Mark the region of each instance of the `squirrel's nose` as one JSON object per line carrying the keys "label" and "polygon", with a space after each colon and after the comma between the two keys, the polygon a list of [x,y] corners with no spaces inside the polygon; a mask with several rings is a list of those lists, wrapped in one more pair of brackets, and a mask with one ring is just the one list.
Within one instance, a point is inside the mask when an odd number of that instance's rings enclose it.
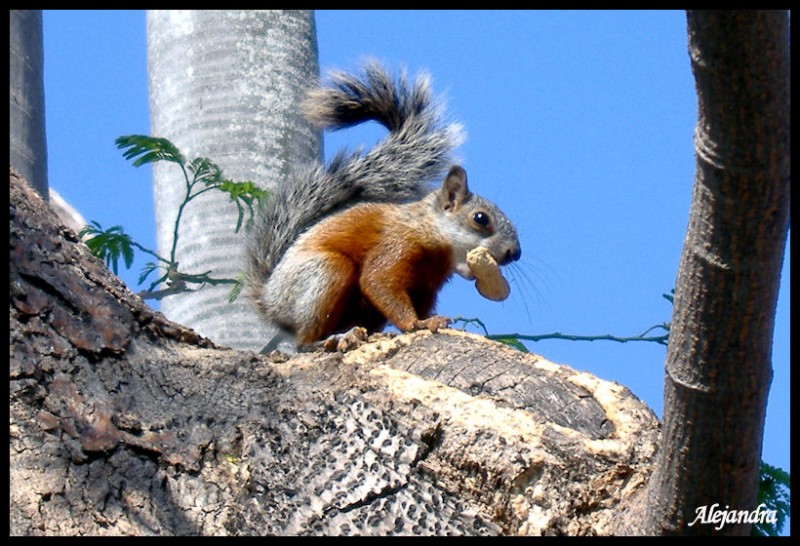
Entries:
{"label": "squirrel's nose", "polygon": [[516,245],[508,249],[505,254],[501,263],[501,265],[505,265],[512,262],[512,261],[516,261],[520,259],[521,255],[521,245]]}

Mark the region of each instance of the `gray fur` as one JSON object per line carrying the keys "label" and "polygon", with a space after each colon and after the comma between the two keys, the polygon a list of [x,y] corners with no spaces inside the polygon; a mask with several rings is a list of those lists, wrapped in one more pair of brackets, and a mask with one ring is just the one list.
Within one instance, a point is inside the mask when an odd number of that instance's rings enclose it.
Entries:
{"label": "gray fur", "polygon": [[332,73],[329,85],[312,90],[301,107],[308,119],[321,127],[333,130],[347,127],[371,120],[377,121],[389,129],[389,134],[366,153],[339,153],[328,166],[314,165],[279,185],[259,212],[248,240],[246,292],[258,303],[261,289],[286,251],[303,231],[324,217],[340,209],[358,202],[402,202],[418,199],[431,191],[431,182],[440,178],[453,161],[452,153],[462,140],[461,126],[454,124],[444,124],[440,107],[433,99],[427,75],[419,75],[411,86],[403,75],[395,78],[375,62],[365,65],[362,74]]}

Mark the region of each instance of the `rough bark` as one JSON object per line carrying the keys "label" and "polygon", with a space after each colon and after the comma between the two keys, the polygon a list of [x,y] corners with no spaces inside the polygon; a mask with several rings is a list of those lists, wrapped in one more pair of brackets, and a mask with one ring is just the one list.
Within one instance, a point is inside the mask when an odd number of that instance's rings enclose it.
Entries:
{"label": "rough bark", "polygon": [[53,223],[52,209],[12,172],[10,214],[10,523],[11,534],[257,535],[272,534],[605,534],[620,502],[643,488],[651,469],[659,427],[653,413],[625,388],[469,334],[452,331],[396,336],[376,335],[363,347],[348,353],[302,353],[291,358],[225,350],[150,310],[80,244],[72,231]]}
{"label": "rough bark", "polygon": [[630,532],[654,534],[749,534],[750,523],[717,525],[694,522],[700,510],[718,503],[720,510],[752,511],[756,505],[765,412],[772,374],[771,355],[775,312],[789,218],[790,168],[789,141],[789,24],[787,12],[688,12],[689,51],[697,87],[699,116],[695,137],[697,165],[689,223],[678,274],[666,366],[663,438],[656,469],[637,517],[620,520],[633,523]]}
{"label": "rough bark", "polygon": [[[309,11],[225,10],[150,10],[147,19],[148,61],[152,135],[171,140],[187,158],[208,157],[220,166],[226,178],[239,181],[249,180],[266,189],[275,187],[295,165],[308,165],[320,160],[322,147],[319,131],[303,118],[296,105],[319,76],[314,15]],[[234,233],[237,217],[235,205],[222,192],[208,192],[184,209],[176,257],[182,272],[194,274],[208,272],[215,278],[236,278],[244,268],[244,232]],[[224,284],[171,296],[161,299],[161,310],[171,319],[191,327],[221,345],[241,349],[261,349],[272,335],[243,296],[231,305],[228,301],[231,285]],[[187,189],[180,170],[173,164],[164,162],[153,165],[158,247],[162,256],[169,256],[177,212]]]}

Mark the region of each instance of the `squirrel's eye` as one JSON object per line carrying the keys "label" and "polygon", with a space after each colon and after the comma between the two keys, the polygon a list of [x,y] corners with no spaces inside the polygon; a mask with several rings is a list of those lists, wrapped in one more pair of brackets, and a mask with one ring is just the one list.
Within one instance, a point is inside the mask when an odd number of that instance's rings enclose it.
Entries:
{"label": "squirrel's eye", "polygon": [[490,218],[488,214],[479,211],[474,213],[472,218],[475,223],[479,225],[484,227],[488,226],[490,222]]}

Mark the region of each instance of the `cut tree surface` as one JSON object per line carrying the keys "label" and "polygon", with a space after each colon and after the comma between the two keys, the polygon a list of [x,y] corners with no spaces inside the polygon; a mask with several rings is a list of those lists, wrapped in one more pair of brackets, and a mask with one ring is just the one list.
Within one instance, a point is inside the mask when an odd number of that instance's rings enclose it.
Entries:
{"label": "cut tree surface", "polygon": [[10,527],[12,535],[62,535],[469,534],[605,534],[625,503],[639,495],[652,466],[659,426],[652,412],[624,387],[469,334],[450,330],[399,335],[376,334],[360,348],[343,354],[318,352],[264,356],[221,348],[150,309],[87,251],[72,231],[55,223],[50,207],[12,171],[10,197]]}

